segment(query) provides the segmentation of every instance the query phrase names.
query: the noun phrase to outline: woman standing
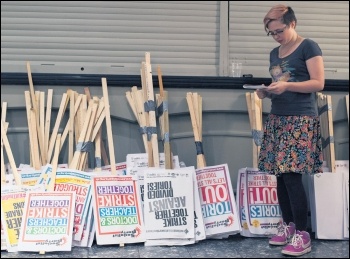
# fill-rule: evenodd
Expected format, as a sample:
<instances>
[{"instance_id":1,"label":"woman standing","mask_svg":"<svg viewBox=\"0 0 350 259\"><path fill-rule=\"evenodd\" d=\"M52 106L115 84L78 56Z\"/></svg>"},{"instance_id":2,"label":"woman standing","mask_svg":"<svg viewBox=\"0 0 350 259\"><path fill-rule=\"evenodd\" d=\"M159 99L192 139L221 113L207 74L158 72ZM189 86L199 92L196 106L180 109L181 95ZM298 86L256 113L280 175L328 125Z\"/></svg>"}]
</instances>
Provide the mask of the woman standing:
<instances>
[{"instance_id":1,"label":"woman standing","mask_svg":"<svg viewBox=\"0 0 350 259\"><path fill-rule=\"evenodd\" d=\"M284 223L278 228L278 233L269 240L270 245L287 245L281 250L284 255L300 256L311 251L311 240L307 228L308 207L307 198L302 181L302 175L306 173L321 173L323 160L319 118L317 108L316 92L323 90L324 86L324 67L321 48L313 40L301 37L296 30L297 20L292 8L284 5L276 5L270 9L263 21L267 34L280 44L270 52L270 64L269 69L273 82L265 89L257 89L257 94L260 99L271 98L271 109L264 126L264 136L260 151L258 167L260 171L275 174L277 178L277 193Z\"/></svg>"}]
</instances>

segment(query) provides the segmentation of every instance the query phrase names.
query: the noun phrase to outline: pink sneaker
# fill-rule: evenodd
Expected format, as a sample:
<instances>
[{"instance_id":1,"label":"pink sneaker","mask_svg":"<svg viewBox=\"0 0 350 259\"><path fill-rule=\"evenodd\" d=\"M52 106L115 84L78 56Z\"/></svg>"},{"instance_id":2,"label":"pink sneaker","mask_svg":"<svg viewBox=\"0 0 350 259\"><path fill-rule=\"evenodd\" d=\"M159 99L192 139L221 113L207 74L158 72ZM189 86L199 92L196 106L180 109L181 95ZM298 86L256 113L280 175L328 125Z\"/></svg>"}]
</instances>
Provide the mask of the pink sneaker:
<instances>
[{"instance_id":1,"label":"pink sneaker","mask_svg":"<svg viewBox=\"0 0 350 259\"><path fill-rule=\"evenodd\" d=\"M290 239L295 233L295 224L292 222L290 222L288 227L284 221L283 224L279 224L278 229L278 233L269 239L269 244L274 245L283 245L287 244Z\"/></svg>"},{"instance_id":2,"label":"pink sneaker","mask_svg":"<svg viewBox=\"0 0 350 259\"><path fill-rule=\"evenodd\" d=\"M298 256L311 252L311 241L309 233L305 231L296 231L296 233L293 237L290 243L283 248L282 250L282 254L294 256Z\"/></svg>"}]
</instances>

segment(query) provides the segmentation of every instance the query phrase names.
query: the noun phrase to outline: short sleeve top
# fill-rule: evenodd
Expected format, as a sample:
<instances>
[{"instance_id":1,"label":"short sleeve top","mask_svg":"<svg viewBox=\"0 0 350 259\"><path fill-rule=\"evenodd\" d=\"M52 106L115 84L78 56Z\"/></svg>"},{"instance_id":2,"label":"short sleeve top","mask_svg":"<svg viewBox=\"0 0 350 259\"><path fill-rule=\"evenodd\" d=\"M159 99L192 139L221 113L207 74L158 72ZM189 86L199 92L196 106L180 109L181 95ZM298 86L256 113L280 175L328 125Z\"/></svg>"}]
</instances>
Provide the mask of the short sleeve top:
<instances>
[{"instance_id":1,"label":"short sleeve top","mask_svg":"<svg viewBox=\"0 0 350 259\"><path fill-rule=\"evenodd\" d=\"M274 82L278 81L299 82L310 80L310 77L306 63L307 60L316 56L322 56L322 52L317 43L310 39L304 39L293 53L287 56L279 59L279 47L274 48L270 53L270 64L269 71ZM308 115L313 116L318 115L316 101L316 93L300 93L287 91L279 95L272 94L271 99L272 104L271 107L271 113L278 115Z\"/></svg>"}]
</instances>

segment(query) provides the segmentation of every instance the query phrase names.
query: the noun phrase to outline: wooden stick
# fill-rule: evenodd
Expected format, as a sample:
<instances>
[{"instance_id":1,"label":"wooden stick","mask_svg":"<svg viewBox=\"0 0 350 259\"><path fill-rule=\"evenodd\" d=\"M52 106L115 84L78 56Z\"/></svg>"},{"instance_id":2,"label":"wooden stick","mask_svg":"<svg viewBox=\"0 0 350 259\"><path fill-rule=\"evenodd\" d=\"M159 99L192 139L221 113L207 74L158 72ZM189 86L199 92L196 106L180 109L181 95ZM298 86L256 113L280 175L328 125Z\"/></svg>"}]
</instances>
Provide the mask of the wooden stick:
<instances>
[{"instance_id":1,"label":"wooden stick","mask_svg":"<svg viewBox=\"0 0 350 259\"><path fill-rule=\"evenodd\" d=\"M97 129L101 132L98 133L98 137L101 138L99 142L98 140L100 146L99 147L95 147L101 150L102 159L103 159L105 165L109 165L108 159L106 151L105 146L102 140L102 128ZM90 91L88 87L85 87L84 90L88 100L92 98L91 97ZM100 107L104 109L104 105L99 104L99 109ZM103 116L105 116L103 110L102 111ZM97 116L100 116L98 112ZM100 98L103 99L103 98L104 97Z\"/></svg>"},{"instance_id":2,"label":"wooden stick","mask_svg":"<svg viewBox=\"0 0 350 259\"><path fill-rule=\"evenodd\" d=\"M159 116L159 122L161 130L161 134L163 142L165 159L165 168L168 169L172 169L173 167L171 148L170 142L169 125L168 103L168 92L164 90L162 78L162 74L160 66L158 66L158 77L160 93L157 99L158 105L157 104L158 107L163 104L163 111L161 116Z\"/></svg>"},{"instance_id":3,"label":"wooden stick","mask_svg":"<svg viewBox=\"0 0 350 259\"><path fill-rule=\"evenodd\" d=\"M345 98L346 100L346 107L348 119L348 125L349 123L349 94L347 94Z\"/></svg>"},{"instance_id":4,"label":"wooden stick","mask_svg":"<svg viewBox=\"0 0 350 259\"><path fill-rule=\"evenodd\" d=\"M92 111L92 103L91 105L89 104L87 111L87 115L83 125L82 130L78 139L78 141L77 145L81 145L83 144L88 130L89 122L91 117ZM79 165L80 161L81 151L80 149L76 149L72 160L70 164L69 163L69 168L78 170ZM92 102L93 102L93 100L89 101Z\"/></svg>"},{"instance_id":5,"label":"wooden stick","mask_svg":"<svg viewBox=\"0 0 350 259\"><path fill-rule=\"evenodd\" d=\"M5 185L6 183L6 179L5 170L6 172L4 158L3 141L1 137L1 185ZM1 119L2 123L5 123L6 119L7 109L7 102L3 102L2 104L1 115ZM5 135L7 132L7 124L3 124L5 125Z\"/></svg>"},{"instance_id":6,"label":"wooden stick","mask_svg":"<svg viewBox=\"0 0 350 259\"><path fill-rule=\"evenodd\" d=\"M41 130L40 129L39 120L38 105L36 99L35 94L32 77L31 72L30 63L28 62L26 63L27 67L27 71L29 84L30 90L31 108L34 109L35 117L37 120L35 121L36 125L36 130L38 131L34 133L37 134L37 138L36 138L39 142L40 151L43 152L44 148L44 143L43 138L44 136L40 134ZM39 155L40 157L40 152Z\"/></svg>"},{"instance_id":7,"label":"wooden stick","mask_svg":"<svg viewBox=\"0 0 350 259\"><path fill-rule=\"evenodd\" d=\"M91 99L92 99L90 91L88 87L85 87L84 90L85 95L86 95L88 103Z\"/></svg>"},{"instance_id":8,"label":"wooden stick","mask_svg":"<svg viewBox=\"0 0 350 259\"><path fill-rule=\"evenodd\" d=\"M62 134L61 139L60 145L61 145L60 149L62 149L63 146L67 135L68 135L69 129L72 122L73 121L73 127L75 123L74 122L77 111L78 112L80 104L81 104L82 99L82 95L79 95L76 101L75 100L74 113L73 120L71 116L70 118L69 118L65 128ZM74 144L73 142L73 146L74 148Z\"/></svg>"},{"instance_id":9,"label":"wooden stick","mask_svg":"<svg viewBox=\"0 0 350 259\"><path fill-rule=\"evenodd\" d=\"M37 133L40 134L40 138L42 139L43 145L42 143L43 150L41 150L41 163L42 165L46 164L47 158L46 159L47 153L44 152L45 148L44 144L45 128L45 92L39 92L39 109L40 113L39 118L39 127L40 132Z\"/></svg>"},{"instance_id":10,"label":"wooden stick","mask_svg":"<svg viewBox=\"0 0 350 259\"><path fill-rule=\"evenodd\" d=\"M95 142L95 171L99 171L103 170L101 168L100 160L101 162L101 144L102 146L101 139L101 130L98 130L97 137L96 135Z\"/></svg>"},{"instance_id":11,"label":"wooden stick","mask_svg":"<svg viewBox=\"0 0 350 259\"><path fill-rule=\"evenodd\" d=\"M136 97L137 91L138 91L136 86L132 86L132 91L127 91L126 94L126 98L130 107L131 107L133 113L137 121L140 128L141 129L146 125L142 125L141 119L142 119L144 113L143 112L139 113L138 111L137 96ZM143 139L144 145L147 154L147 136L145 132L143 133L141 133Z\"/></svg>"},{"instance_id":12,"label":"wooden stick","mask_svg":"<svg viewBox=\"0 0 350 259\"><path fill-rule=\"evenodd\" d=\"M82 143L90 143L93 141L92 137L91 137L95 122L96 115L98 108L98 100L93 99L89 102L91 106L91 102L92 104L92 109L90 117L89 122L88 128L85 135L84 142ZM87 154L88 152L84 151L86 152L82 152L80 159L78 170L80 170L84 171L86 164L88 157L87 159Z\"/></svg>"},{"instance_id":13,"label":"wooden stick","mask_svg":"<svg viewBox=\"0 0 350 259\"><path fill-rule=\"evenodd\" d=\"M13 173L16 184L16 185L20 186L21 184L21 178L17 170L16 164L14 159L12 151L8 140L4 125L4 123L1 119L1 137L6 151L10 166L11 166L12 172Z\"/></svg>"},{"instance_id":14,"label":"wooden stick","mask_svg":"<svg viewBox=\"0 0 350 259\"><path fill-rule=\"evenodd\" d=\"M92 132L92 135L91 140L95 142L95 171L100 171L102 170L101 166L101 153L102 155L101 148L104 147L104 146L101 140L102 139L101 132L101 125L96 125L101 117L103 116L104 117L105 115L103 111L104 111L104 102L100 100L96 97L93 98L99 103L98 105L98 109L94 125L94 130L97 129L97 134L95 137Z\"/></svg>"},{"instance_id":15,"label":"wooden stick","mask_svg":"<svg viewBox=\"0 0 350 259\"><path fill-rule=\"evenodd\" d=\"M252 159L253 167L256 168L257 166L257 152L258 154L257 146L255 143L253 134L254 126L254 118L255 114L253 113L252 104L252 95L250 92L246 92L246 100L248 112L249 117L250 125L252 136L252 153L253 157Z\"/></svg>"},{"instance_id":16,"label":"wooden stick","mask_svg":"<svg viewBox=\"0 0 350 259\"><path fill-rule=\"evenodd\" d=\"M144 108L144 100L143 91L141 90L137 90L137 86L133 86L135 87L132 87L131 95L134 102L137 115L139 121L140 131L142 128L142 137L144 145L145 151L148 155L150 153L148 148L152 148L149 150L153 150L151 145L149 146L148 144L147 133L146 133L148 117L147 116Z\"/></svg>"},{"instance_id":17,"label":"wooden stick","mask_svg":"<svg viewBox=\"0 0 350 259\"><path fill-rule=\"evenodd\" d=\"M116 173L115 163L116 165L115 159L114 146L112 129L110 113L110 108L109 99L108 95L107 82L106 78L102 78L102 87L105 106L105 107L104 111L106 115L106 123L107 133L109 152L110 158L111 172L114 176L117 172Z\"/></svg>"},{"instance_id":18,"label":"wooden stick","mask_svg":"<svg viewBox=\"0 0 350 259\"><path fill-rule=\"evenodd\" d=\"M101 148L101 153L104 164L105 165L110 165L109 161L108 160L108 156L105 149L103 148ZM102 142L104 141L101 141L101 145L102 145L104 146Z\"/></svg>"},{"instance_id":19,"label":"wooden stick","mask_svg":"<svg viewBox=\"0 0 350 259\"><path fill-rule=\"evenodd\" d=\"M5 168L4 155L3 142L1 137L1 185L5 185L6 183L6 176L5 172L6 170ZM3 122L2 119L1 121ZM5 133L6 135L6 130Z\"/></svg>"},{"instance_id":20,"label":"wooden stick","mask_svg":"<svg viewBox=\"0 0 350 259\"><path fill-rule=\"evenodd\" d=\"M95 139L98 134L98 131L102 130L101 129L102 124L106 116L105 111L104 113L105 107L105 105L102 97L98 102L99 102L98 108L94 124L92 134L92 140L96 140ZM101 151L102 153L102 149L101 147Z\"/></svg>"},{"instance_id":21,"label":"wooden stick","mask_svg":"<svg viewBox=\"0 0 350 259\"><path fill-rule=\"evenodd\" d=\"M146 75L147 73L146 62L142 62L141 69L141 75L142 91L142 95L143 99L142 102L142 106L145 107L144 104L148 103L147 94L148 94L147 90ZM146 147L148 158L148 167L154 167L154 163L152 143L151 139L149 139L148 134L147 132L147 149ZM144 111L145 113L145 119L146 117L145 125L146 133L150 126L149 115L148 111Z\"/></svg>"},{"instance_id":22,"label":"wooden stick","mask_svg":"<svg viewBox=\"0 0 350 259\"><path fill-rule=\"evenodd\" d=\"M31 130L32 130L30 124L30 111L31 107L30 100L30 95L29 91L25 91L25 95L26 109L27 122L28 126L29 144L29 152L30 162L30 166L33 167L33 150L34 144L32 139Z\"/></svg>"},{"instance_id":23,"label":"wooden stick","mask_svg":"<svg viewBox=\"0 0 350 259\"><path fill-rule=\"evenodd\" d=\"M32 108L30 111L30 125L32 129L30 132L32 135L32 139L35 144L33 146L33 152L34 158L33 163L34 168L37 170L41 169L42 163L41 165L40 154L39 149L37 144L38 142L38 133L37 135L38 130L36 127L37 125L36 120L37 120L35 112Z\"/></svg>"},{"instance_id":24,"label":"wooden stick","mask_svg":"<svg viewBox=\"0 0 350 259\"><path fill-rule=\"evenodd\" d=\"M257 139L260 134L262 130L262 111L261 109L262 103L261 99L257 96L256 92L253 92L251 95L253 104L254 118L254 129L256 132L258 136L255 136ZM260 148L260 143L255 143L256 147L254 156L253 165L256 169L258 167L258 163ZM255 142L258 141L260 140L256 140Z\"/></svg>"},{"instance_id":25,"label":"wooden stick","mask_svg":"<svg viewBox=\"0 0 350 259\"><path fill-rule=\"evenodd\" d=\"M191 121L193 131L194 135L194 139L197 147L197 145L202 145L202 142L200 134L201 130L199 130L198 121L200 120L196 118L196 113L198 113L198 103L194 105L193 94L194 93L188 92L186 96L186 98L188 105ZM197 168L204 168L206 165L205 157L201 149L201 153L198 153L198 148L196 148L197 150ZM198 101L198 97L196 100Z\"/></svg>"},{"instance_id":26,"label":"wooden stick","mask_svg":"<svg viewBox=\"0 0 350 259\"><path fill-rule=\"evenodd\" d=\"M51 158L55 143L58 132L59 126L63 117L65 111L67 106L68 101L68 97L67 93L64 93L62 98L58 113L55 124L54 128L51 135L49 144L48 153L47 159L49 163L51 162Z\"/></svg>"},{"instance_id":27,"label":"wooden stick","mask_svg":"<svg viewBox=\"0 0 350 259\"><path fill-rule=\"evenodd\" d=\"M78 139L81 133L84 123L86 117L87 109L87 97L84 93L82 96L82 100L81 105L80 105L76 115L75 130L75 136L77 136L76 140L76 144L78 143Z\"/></svg>"},{"instance_id":28,"label":"wooden stick","mask_svg":"<svg viewBox=\"0 0 350 259\"><path fill-rule=\"evenodd\" d=\"M68 126L69 130L68 155L68 164L70 163L73 158L74 152L74 119L76 111L75 108L75 95L74 91L70 90L71 91L68 91L70 105L69 114L69 120L67 124L70 126ZM61 149L61 144L59 148ZM57 142L56 140L56 144L57 146Z\"/></svg>"},{"instance_id":29,"label":"wooden stick","mask_svg":"<svg viewBox=\"0 0 350 259\"><path fill-rule=\"evenodd\" d=\"M25 91L25 96L26 108L28 124L29 137L30 147L31 164L36 170L40 169L41 165L40 159L40 155L38 151L38 145L36 123L36 119L35 112L32 108L30 102L30 98L29 91Z\"/></svg>"},{"instance_id":30,"label":"wooden stick","mask_svg":"<svg viewBox=\"0 0 350 259\"><path fill-rule=\"evenodd\" d=\"M334 138L333 133L333 125L332 108L331 95L325 95L321 93L317 93L317 101L319 112L320 123L321 127L321 131L323 151L324 160L327 162L327 166L331 172L335 172L336 169L335 164Z\"/></svg>"},{"instance_id":31,"label":"wooden stick","mask_svg":"<svg viewBox=\"0 0 350 259\"><path fill-rule=\"evenodd\" d=\"M330 153L330 163L329 168L330 168L332 173L336 173L335 156L334 138L333 125L332 106L332 102L331 95L326 95L327 99L328 108L327 112L328 118L328 124L329 132L330 144L329 142L330 148L329 147Z\"/></svg>"},{"instance_id":32,"label":"wooden stick","mask_svg":"<svg viewBox=\"0 0 350 259\"><path fill-rule=\"evenodd\" d=\"M47 103L46 110L45 121L44 138L43 143L44 141L43 148L43 153L47 154L45 155L46 161L43 162L43 164L47 164L48 163L47 158L48 149L49 141L51 118L52 100L53 95L53 91L52 89L48 89Z\"/></svg>"},{"instance_id":33,"label":"wooden stick","mask_svg":"<svg viewBox=\"0 0 350 259\"><path fill-rule=\"evenodd\" d=\"M49 191L54 191L56 176L58 165L58 161L60 150L60 146L61 134L57 134L55 146L55 150L51 165L52 165L52 172L51 172L49 181L47 180L45 184L46 186L46 190Z\"/></svg>"},{"instance_id":34,"label":"wooden stick","mask_svg":"<svg viewBox=\"0 0 350 259\"><path fill-rule=\"evenodd\" d=\"M145 76L146 74L146 79L147 99L148 103L153 102L155 108L151 108L148 113L149 115L149 123L151 128L156 128L157 126L156 122L155 105L153 86L152 71L150 60L150 53L146 51L145 56L145 65L146 71ZM151 138L152 148L153 159L154 165L155 167L159 167L159 159L158 140L157 133L153 131L152 132Z\"/></svg>"}]
</instances>

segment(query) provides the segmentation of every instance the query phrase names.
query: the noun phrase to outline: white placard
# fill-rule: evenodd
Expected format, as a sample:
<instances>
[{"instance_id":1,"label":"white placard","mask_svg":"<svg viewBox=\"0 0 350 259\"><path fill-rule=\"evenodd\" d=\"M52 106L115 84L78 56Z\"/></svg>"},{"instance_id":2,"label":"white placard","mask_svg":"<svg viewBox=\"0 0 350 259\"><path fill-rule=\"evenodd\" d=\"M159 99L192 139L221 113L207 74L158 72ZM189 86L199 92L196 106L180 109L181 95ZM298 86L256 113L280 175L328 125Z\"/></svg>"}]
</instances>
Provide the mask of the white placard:
<instances>
[{"instance_id":1,"label":"white placard","mask_svg":"<svg viewBox=\"0 0 350 259\"><path fill-rule=\"evenodd\" d=\"M243 88L247 89L251 89L255 90L260 89L264 89L268 87L264 85L253 85L245 84L244 83Z\"/></svg>"},{"instance_id":2,"label":"white placard","mask_svg":"<svg viewBox=\"0 0 350 259\"><path fill-rule=\"evenodd\" d=\"M74 216L76 195L75 191L58 192L32 191L27 192L27 193L24 205L24 210L18 246L19 251L47 252L54 251L71 251L72 245Z\"/></svg>"},{"instance_id":3,"label":"white placard","mask_svg":"<svg viewBox=\"0 0 350 259\"><path fill-rule=\"evenodd\" d=\"M196 175L201 203L202 212L207 238L216 235L228 234L228 235L240 232L239 217L236 204L227 163L220 165L196 169Z\"/></svg>"},{"instance_id":4,"label":"white placard","mask_svg":"<svg viewBox=\"0 0 350 259\"><path fill-rule=\"evenodd\" d=\"M187 239L195 237L194 230L194 212L193 183L193 169L189 168L169 169L149 168L144 170L144 183L145 189L144 208L144 212L146 235L146 239L179 238Z\"/></svg>"},{"instance_id":5,"label":"white placard","mask_svg":"<svg viewBox=\"0 0 350 259\"><path fill-rule=\"evenodd\" d=\"M131 243L144 242L144 227L139 189L138 189L136 176L119 176L115 175L111 176L100 176L94 175L92 183L92 198L93 203L94 219L96 230L96 241L98 245Z\"/></svg>"},{"instance_id":6,"label":"white placard","mask_svg":"<svg viewBox=\"0 0 350 259\"><path fill-rule=\"evenodd\" d=\"M279 204L277 194L277 180L275 175L265 173L260 171L255 168L246 168L246 199L244 199L244 206L246 210L246 218L250 232L259 235L265 235L269 236L277 233L277 226L282 220L282 215Z\"/></svg>"}]
</instances>

